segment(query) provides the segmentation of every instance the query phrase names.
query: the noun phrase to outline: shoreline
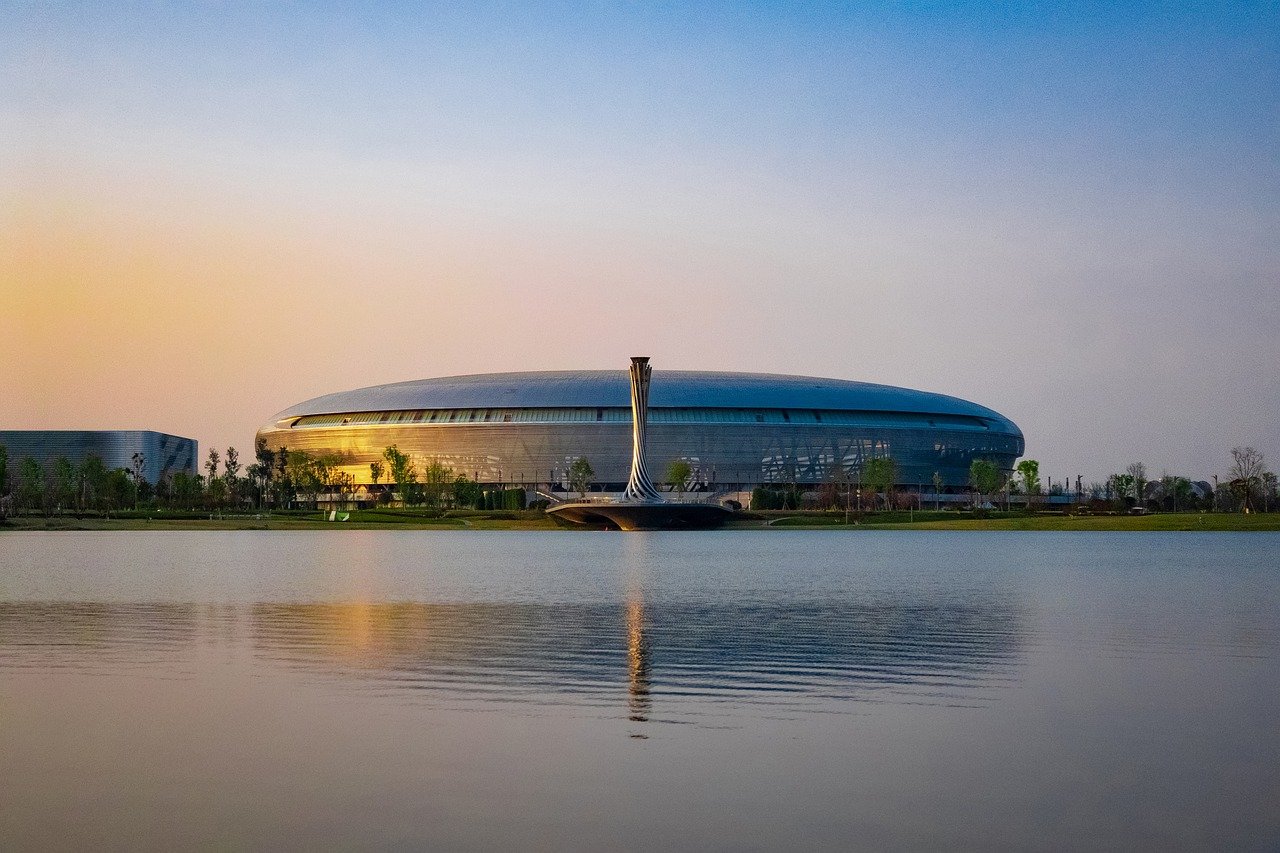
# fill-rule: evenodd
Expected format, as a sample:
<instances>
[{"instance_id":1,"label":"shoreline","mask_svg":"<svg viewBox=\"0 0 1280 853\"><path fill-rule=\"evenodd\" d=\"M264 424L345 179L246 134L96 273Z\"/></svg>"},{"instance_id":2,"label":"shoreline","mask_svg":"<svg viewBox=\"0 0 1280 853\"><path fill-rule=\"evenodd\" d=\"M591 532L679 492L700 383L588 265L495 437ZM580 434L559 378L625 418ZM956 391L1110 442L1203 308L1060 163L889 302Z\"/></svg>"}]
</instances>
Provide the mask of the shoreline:
<instances>
[{"instance_id":1,"label":"shoreline","mask_svg":"<svg viewBox=\"0 0 1280 853\"><path fill-rule=\"evenodd\" d=\"M805 530L870 530L1143 532L1280 532L1280 512L1243 515L1222 513L1162 513L1146 515L1046 516L1006 515L982 518L966 517L940 518L934 513L917 513L926 517L918 520L865 517L845 524L842 514L781 513L737 519L718 529L736 531ZM301 531L342 529L359 530L497 530L573 532L547 516L535 513L512 513L429 516L406 513L389 514L385 517L361 518L355 512L347 522L328 522L315 513L291 515L223 515L219 517L150 517L142 515L112 518L61 516L31 516L13 517L0 521L0 537L6 532L117 531L250 531L254 530ZM590 531L604 528L577 528Z\"/></svg>"}]
</instances>

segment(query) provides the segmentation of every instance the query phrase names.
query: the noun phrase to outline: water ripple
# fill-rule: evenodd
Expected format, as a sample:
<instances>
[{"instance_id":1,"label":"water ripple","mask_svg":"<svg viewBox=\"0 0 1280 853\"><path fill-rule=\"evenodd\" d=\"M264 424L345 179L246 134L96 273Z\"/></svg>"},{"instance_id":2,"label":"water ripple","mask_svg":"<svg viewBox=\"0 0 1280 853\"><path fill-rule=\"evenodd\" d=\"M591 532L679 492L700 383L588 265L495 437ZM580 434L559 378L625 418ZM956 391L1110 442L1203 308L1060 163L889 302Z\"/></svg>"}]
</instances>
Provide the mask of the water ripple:
<instances>
[{"instance_id":1,"label":"water ripple","mask_svg":"<svg viewBox=\"0 0 1280 853\"><path fill-rule=\"evenodd\" d=\"M803 604L648 604L640 600L602 604L448 603L194 605L42 602L0 603L0 668L68 668L100 672L121 672L160 666L174 667L203 646L242 646L258 667L281 666L317 677L338 677L370 689L386 689L480 701L608 704L627 694L634 720L646 718L653 699L771 705L838 700L872 701L885 690L923 702L972 702L1013 679L1026 633L1015 610L985 602L981 605Z\"/></svg>"}]
</instances>

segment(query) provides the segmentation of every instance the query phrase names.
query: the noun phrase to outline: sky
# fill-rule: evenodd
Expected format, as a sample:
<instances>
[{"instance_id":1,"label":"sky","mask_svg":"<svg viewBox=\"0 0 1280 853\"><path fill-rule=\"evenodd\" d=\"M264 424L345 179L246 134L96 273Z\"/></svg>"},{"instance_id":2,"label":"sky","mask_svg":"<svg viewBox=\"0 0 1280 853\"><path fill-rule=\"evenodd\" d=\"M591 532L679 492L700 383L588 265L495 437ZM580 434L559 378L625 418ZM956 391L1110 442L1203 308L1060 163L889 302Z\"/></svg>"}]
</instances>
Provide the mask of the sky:
<instances>
[{"instance_id":1,"label":"sky","mask_svg":"<svg viewBox=\"0 0 1280 853\"><path fill-rule=\"evenodd\" d=\"M1266 4L660 3L493 4L27 3L0 4L0 428L153 428L248 452L256 429L285 407L326 392L423 377L511 370L625 368L629 355L651 355L658 383L663 368L758 371L856 379L947 393L991 406L1020 425L1044 476L1099 480L1133 462L1202 480L1227 471L1231 446L1254 445L1280 467L1280 5Z\"/></svg>"}]
</instances>

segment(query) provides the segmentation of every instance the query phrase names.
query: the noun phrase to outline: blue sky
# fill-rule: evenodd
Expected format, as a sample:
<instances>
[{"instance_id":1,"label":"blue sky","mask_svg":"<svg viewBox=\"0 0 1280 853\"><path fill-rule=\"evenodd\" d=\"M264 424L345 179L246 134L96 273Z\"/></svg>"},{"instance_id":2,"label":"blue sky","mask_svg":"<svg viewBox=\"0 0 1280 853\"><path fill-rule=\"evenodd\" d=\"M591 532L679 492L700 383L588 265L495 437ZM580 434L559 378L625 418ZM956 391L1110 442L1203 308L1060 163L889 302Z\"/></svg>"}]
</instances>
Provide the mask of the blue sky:
<instances>
[{"instance_id":1,"label":"blue sky","mask_svg":"<svg viewBox=\"0 0 1280 853\"><path fill-rule=\"evenodd\" d=\"M1255 444L1280 462L1275 333L1280 317L1280 6L854 4L376 4L9 4L0 16L0 206L8 235L0 287L15 290L18 324L0 355L24 369L0 379L18 425L85 426L133 413L129 424L187 433L209 443L246 445L268 415L307 396L373 382L484 370L622 366L633 350L652 354L656 366L796 372L901 384L970 397L1013 417L1050 473L1100 478L1132 461L1206 477L1224 471L1230 445ZM101 359L103 315L147 358ZM49 326L71 330L67 348L39 345ZM146 389L156 383L200 391L180 396Z\"/></svg>"}]
</instances>

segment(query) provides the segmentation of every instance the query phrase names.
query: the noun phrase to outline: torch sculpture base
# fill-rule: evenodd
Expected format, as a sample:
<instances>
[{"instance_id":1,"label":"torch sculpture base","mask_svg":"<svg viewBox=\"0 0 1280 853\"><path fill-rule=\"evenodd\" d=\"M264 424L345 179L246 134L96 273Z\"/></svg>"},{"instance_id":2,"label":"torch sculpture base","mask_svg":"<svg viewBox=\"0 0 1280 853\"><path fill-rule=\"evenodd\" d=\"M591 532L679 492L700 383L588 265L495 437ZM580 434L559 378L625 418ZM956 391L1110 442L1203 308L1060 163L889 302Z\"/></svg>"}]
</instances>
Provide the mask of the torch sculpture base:
<instances>
[{"instance_id":1,"label":"torch sculpture base","mask_svg":"<svg viewBox=\"0 0 1280 853\"><path fill-rule=\"evenodd\" d=\"M646 503L612 502L568 502L549 507L546 512L558 521L579 525L605 525L623 530L708 529L720 526L733 515L733 511L716 504L661 502Z\"/></svg>"}]
</instances>

